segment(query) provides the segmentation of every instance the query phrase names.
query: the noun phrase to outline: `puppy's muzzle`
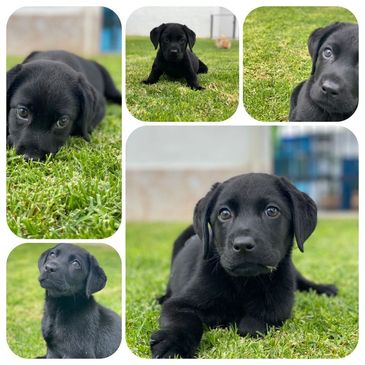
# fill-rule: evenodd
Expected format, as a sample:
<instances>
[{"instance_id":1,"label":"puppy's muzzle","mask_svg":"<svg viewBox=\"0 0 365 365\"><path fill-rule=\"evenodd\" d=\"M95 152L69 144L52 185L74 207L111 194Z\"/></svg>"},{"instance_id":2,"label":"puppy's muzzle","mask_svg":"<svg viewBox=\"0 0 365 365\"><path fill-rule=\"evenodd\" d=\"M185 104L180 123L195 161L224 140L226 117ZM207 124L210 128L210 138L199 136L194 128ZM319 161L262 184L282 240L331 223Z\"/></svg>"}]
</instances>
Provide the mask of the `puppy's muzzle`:
<instances>
[{"instance_id":1,"label":"puppy's muzzle","mask_svg":"<svg viewBox=\"0 0 365 365\"><path fill-rule=\"evenodd\" d=\"M33 145L28 146L28 145L21 143L16 148L16 150L17 154L22 155L26 161L34 160L35 161L40 161L45 160L46 156L46 152Z\"/></svg>"}]
</instances>

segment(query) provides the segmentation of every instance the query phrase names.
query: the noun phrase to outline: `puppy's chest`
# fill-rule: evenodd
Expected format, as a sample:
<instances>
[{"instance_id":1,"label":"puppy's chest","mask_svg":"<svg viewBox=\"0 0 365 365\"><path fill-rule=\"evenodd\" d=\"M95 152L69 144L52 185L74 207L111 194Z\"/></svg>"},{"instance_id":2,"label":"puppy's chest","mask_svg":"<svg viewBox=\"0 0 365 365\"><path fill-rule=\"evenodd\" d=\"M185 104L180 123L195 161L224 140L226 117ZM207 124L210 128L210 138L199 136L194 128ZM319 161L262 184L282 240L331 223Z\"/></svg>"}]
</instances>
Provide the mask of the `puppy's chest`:
<instances>
[{"instance_id":1,"label":"puppy's chest","mask_svg":"<svg viewBox=\"0 0 365 365\"><path fill-rule=\"evenodd\" d=\"M63 340L72 333L75 326L76 320L72 314L66 314L61 312L55 311L55 312L45 316L43 319L42 330L44 338L48 344L53 344L62 343Z\"/></svg>"},{"instance_id":2,"label":"puppy's chest","mask_svg":"<svg viewBox=\"0 0 365 365\"><path fill-rule=\"evenodd\" d=\"M164 60L162 63L163 67L162 67L164 72L170 77L175 78L180 78L185 76L186 72L186 67L183 61L179 62L169 62Z\"/></svg>"}]
</instances>

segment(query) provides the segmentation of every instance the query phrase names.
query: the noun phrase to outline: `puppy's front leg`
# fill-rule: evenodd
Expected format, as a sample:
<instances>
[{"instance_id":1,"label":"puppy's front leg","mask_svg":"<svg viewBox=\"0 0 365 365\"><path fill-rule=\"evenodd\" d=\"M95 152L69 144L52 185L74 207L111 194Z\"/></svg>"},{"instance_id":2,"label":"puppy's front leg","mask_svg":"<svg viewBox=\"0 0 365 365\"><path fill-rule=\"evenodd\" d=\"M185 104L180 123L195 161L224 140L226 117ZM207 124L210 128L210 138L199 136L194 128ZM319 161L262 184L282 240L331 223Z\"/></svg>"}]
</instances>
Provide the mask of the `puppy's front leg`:
<instances>
[{"instance_id":1,"label":"puppy's front leg","mask_svg":"<svg viewBox=\"0 0 365 365\"><path fill-rule=\"evenodd\" d=\"M263 320L249 316L244 316L241 320L238 325L238 332L240 336L245 336L247 335L253 337L257 337L261 335L265 335L267 333L269 324L267 323Z\"/></svg>"},{"instance_id":2,"label":"puppy's front leg","mask_svg":"<svg viewBox=\"0 0 365 365\"><path fill-rule=\"evenodd\" d=\"M142 82L145 84L152 84L157 83L160 77L163 73L163 72L159 67L157 61L155 60L152 66L152 68L150 74L147 79L143 80Z\"/></svg>"},{"instance_id":3,"label":"puppy's front leg","mask_svg":"<svg viewBox=\"0 0 365 365\"><path fill-rule=\"evenodd\" d=\"M184 75L187 82L191 89L196 90L204 90L204 87L200 86L198 81L197 74L194 70L193 66L190 59L188 58L187 57L184 61Z\"/></svg>"},{"instance_id":4,"label":"puppy's front leg","mask_svg":"<svg viewBox=\"0 0 365 365\"><path fill-rule=\"evenodd\" d=\"M271 326L277 327L281 327L288 318L290 318L294 300L293 292L289 291L290 292L281 291L275 301L268 298L257 298L257 300L252 302L250 308L248 308L246 315L242 318L238 324L238 332L240 336L245 336L247 335L255 337L265 335Z\"/></svg>"},{"instance_id":5,"label":"puppy's front leg","mask_svg":"<svg viewBox=\"0 0 365 365\"><path fill-rule=\"evenodd\" d=\"M184 302L174 299L170 299L164 303L160 318L160 330L152 334L150 344L153 358L173 358L178 356L184 358L192 358L194 355L202 337L203 329L203 324L196 312Z\"/></svg>"},{"instance_id":6,"label":"puppy's front leg","mask_svg":"<svg viewBox=\"0 0 365 365\"><path fill-rule=\"evenodd\" d=\"M196 73L194 72L192 68L190 69L192 70L188 70L185 75L186 80L191 89L196 90L204 90L205 88L199 85L199 84Z\"/></svg>"}]
</instances>

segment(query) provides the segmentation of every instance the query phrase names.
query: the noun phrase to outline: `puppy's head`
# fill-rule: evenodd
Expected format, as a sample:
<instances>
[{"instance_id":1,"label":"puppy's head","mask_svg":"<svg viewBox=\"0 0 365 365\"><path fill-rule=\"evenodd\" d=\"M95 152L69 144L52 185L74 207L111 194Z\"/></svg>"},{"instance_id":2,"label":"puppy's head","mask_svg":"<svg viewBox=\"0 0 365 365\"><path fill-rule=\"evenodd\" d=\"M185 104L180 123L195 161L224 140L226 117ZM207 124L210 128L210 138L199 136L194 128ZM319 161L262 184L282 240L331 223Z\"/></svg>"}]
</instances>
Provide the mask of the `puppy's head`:
<instances>
[{"instance_id":1,"label":"puppy's head","mask_svg":"<svg viewBox=\"0 0 365 365\"><path fill-rule=\"evenodd\" d=\"M194 228L204 245L204 257L208 258L212 255L217 254L223 268L232 276L253 276L273 272L286 255L290 254L294 236L300 250L303 251L303 244L313 231L316 225L317 217L316 205L310 197L296 189L287 179L265 174L247 174L232 178L223 183L218 183L214 185L209 193L197 203L194 213Z\"/></svg>"},{"instance_id":2,"label":"puppy's head","mask_svg":"<svg viewBox=\"0 0 365 365\"><path fill-rule=\"evenodd\" d=\"M7 97L8 143L16 149L17 154L21 154L27 159L42 160L50 153L55 154L65 142L71 133L80 135L89 140L88 127L95 117L98 109L103 108L103 104L96 91L81 73L76 72L68 66L62 63L54 61L39 60L16 66L7 73Z\"/></svg>"},{"instance_id":3,"label":"puppy's head","mask_svg":"<svg viewBox=\"0 0 365 365\"><path fill-rule=\"evenodd\" d=\"M308 47L312 60L312 84L310 90L310 96L313 101L329 113L337 113L351 115L356 109L358 102L358 25L350 23L335 23L324 28L316 29L309 38L308 43Z\"/></svg>"},{"instance_id":4,"label":"puppy's head","mask_svg":"<svg viewBox=\"0 0 365 365\"><path fill-rule=\"evenodd\" d=\"M185 25L174 23L162 23L159 27L155 27L150 33L150 38L156 50L159 44L163 55L164 59L170 62L177 62L182 60L186 51L188 44L191 50L195 43L196 37L195 33Z\"/></svg>"},{"instance_id":5,"label":"puppy's head","mask_svg":"<svg viewBox=\"0 0 365 365\"><path fill-rule=\"evenodd\" d=\"M70 244L60 244L46 251L39 257L38 266L40 273L39 280L41 287L47 290L48 295L52 297L84 296L89 297L94 293L103 289L106 283L106 276L103 270L99 265L96 259L85 250L77 246Z\"/></svg>"}]
</instances>

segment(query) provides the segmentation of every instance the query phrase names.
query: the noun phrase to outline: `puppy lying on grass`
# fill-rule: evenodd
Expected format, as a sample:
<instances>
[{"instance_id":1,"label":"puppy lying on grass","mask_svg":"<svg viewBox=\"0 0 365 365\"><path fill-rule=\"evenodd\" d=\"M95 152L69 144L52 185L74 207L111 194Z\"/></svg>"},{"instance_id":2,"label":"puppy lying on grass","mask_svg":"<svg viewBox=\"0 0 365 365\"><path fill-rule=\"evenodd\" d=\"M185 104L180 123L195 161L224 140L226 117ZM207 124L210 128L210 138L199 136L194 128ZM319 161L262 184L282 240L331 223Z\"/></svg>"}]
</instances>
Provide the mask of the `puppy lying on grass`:
<instances>
[{"instance_id":1,"label":"puppy lying on grass","mask_svg":"<svg viewBox=\"0 0 365 365\"><path fill-rule=\"evenodd\" d=\"M336 295L338 290L334 285L316 284L303 277L296 269L292 261L291 256L294 238L300 250L303 251L304 243L314 230L317 222L317 209L313 199L296 189L287 179L265 174L256 174L239 175L221 183L216 183L208 193L197 204L194 211L193 225L184 230L174 243L170 278L165 295L160 298L162 308L159 322L160 329L152 334L150 344L153 358L172 358L178 356L190 359L195 355L203 333L203 326L220 327L236 324L240 336L264 335L271 326L280 327L290 317L294 302L294 290L307 291L311 289L319 294Z\"/></svg>"},{"instance_id":2,"label":"puppy lying on grass","mask_svg":"<svg viewBox=\"0 0 365 365\"><path fill-rule=\"evenodd\" d=\"M44 160L47 154L54 154L63 146L69 135L81 136L89 142L91 131L97 126L104 116L105 112L105 99L117 104L121 105L121 94L116 88L107 70L95 61L90 61L65 51L47 51L45 52L32 52L22 63L17 65L7 72L7 144L14 147L17 153L24 156L28 160Z\"/></svg>"},{"instance_id":3,"label":"puppy lying on grass","mask_svg":"<svg viewBox=\"0 0 365 365\"><path fill-rule=\"evenodd\" d=\"M155 28L150 33L150 38L156 50L158 46L160 46L155 59L153 63L151 72L147 79L142 82L145 84L153 84L157 82L162 74L164 73L173 78L185 78L189 86L194 90L200 90L205 89L198 84L197 73L208 73L208 67L191 51L196 41L196 36L194 32L185 25L174 23L163 24Z\"/></svg>"}]
</instances>

